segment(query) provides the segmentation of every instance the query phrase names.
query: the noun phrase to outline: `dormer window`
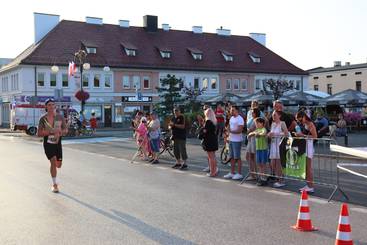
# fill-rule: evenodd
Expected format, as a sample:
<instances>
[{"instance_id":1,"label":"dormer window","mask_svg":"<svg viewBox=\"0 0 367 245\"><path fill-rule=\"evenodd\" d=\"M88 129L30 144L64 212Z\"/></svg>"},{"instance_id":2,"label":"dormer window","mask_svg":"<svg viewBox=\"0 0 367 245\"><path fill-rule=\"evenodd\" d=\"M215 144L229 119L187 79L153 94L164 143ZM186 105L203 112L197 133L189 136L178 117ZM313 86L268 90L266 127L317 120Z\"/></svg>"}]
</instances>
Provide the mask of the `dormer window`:
<instances>
[{"instance_id":1,"label":"dormer window","mask_svg":"<svg viewBox=\"0 0 367 245\"><path fill-rule=\"evenodd\" d=\"M169 59L171 56L171 52L164 51L160 51L160 54L162 58Z\"/></svg>"},{"instance_id":2,"label":"dormer window","mask_svg":"<svg viewBox=\"0 0 367 245\"><path fill-rule=\"evenodd\" d=\"M172 50L168 48L157 47L158 51L159 51L160 55L163 59L167 59L171 58Z\"/></svg>"},{"instance_id":3,"label":"dormer window","mask_svg":"<svg viewBox=\"0 0 367 245\"><path fill-rule=\"evenodd\" d=\"M203 58L203 53L202 51L195 48L188 48L188 50L191 54L194 60L202 60Z\"/></svg>"},{"instance_id":4,"label":"dormer window","mask_svg":"<svg viewBox=\"0 0 367 245\"><path fill-rule=\"evenodd\" d=\"M96 54L97 50L97 48L95 47L86 47L86 52L89 54Z\"/></svg>"},{"instance_id":5,"label":"dormer window","mask_svg":"<svg viewBox=\"0 0 367 245\"><path fill-rule=\"evenodd\" d=\"M133 45L129 43L125 42L122 42L120 43L123 48L123 50L126 54L128 56L135 57L137 54L137 48Z\"/></svg>"},{"instance_id":6,"label":"dormer window","mask_svg":"<svg viewBox=\"0 0 367 245\"><path fill-rule=\"evenodd\" d=\"M126 55L131 56L136 56L136 50L132 49L129 49L125 48L125 51Z\"/></svg>"},{"instance_id":7,"label":"dormer window","mask_svg":"<svg viewBox=\"0 0 367 245\"><path fill-rule=\"evenodd\" d=\"M226 62L233 62L233 58L234 58L232 53L222 50L221 52Z\"/></svg>"},{"instance_id":8,"label":"dormer window","mask_svg":"<svg viewBox=\"0 0 367 245\"><path fill-rule=\"evenodd\" d=\"M249 56L251 59L253 63L260 63L261 61L261 57L258 55L252 52L247 53L249 54Z\"/></svg>"},{"instance_id":9,"label":"dormer window","mask_svg":"<svg viewBox=\"0 0 367 245\"><path fill-rule=\"evenodd\" d=\"M202 54L198 53L192 53L192 58L193 56L194 60L202 60Z\"/></svg>"}]
</instances>

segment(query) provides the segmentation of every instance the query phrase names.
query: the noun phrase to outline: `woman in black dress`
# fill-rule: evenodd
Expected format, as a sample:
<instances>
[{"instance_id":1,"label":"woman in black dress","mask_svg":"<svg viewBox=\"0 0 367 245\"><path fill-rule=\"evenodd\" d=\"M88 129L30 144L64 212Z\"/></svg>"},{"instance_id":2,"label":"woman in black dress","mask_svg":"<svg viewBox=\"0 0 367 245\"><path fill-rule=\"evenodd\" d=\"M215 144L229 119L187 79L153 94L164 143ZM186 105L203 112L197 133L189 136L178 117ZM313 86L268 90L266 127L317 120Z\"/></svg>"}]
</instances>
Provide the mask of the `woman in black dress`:
<instances>
[{"instance_id":1,"label":"woman in black dress","mask_svg":"<svg viewBox=\"0 0 367 245\"><path fill-rule=\"evenodd\" d=\"M202 145L203 149L207 152L210 171L207 175L211 177L213 177L217 176L218 172L215 153L218 149L218 139L216 133L216 126L217 122L214 111L210 108L209 108L205 110L205 123L203 128L202 129Z\"/></svg>"}]
</instances>

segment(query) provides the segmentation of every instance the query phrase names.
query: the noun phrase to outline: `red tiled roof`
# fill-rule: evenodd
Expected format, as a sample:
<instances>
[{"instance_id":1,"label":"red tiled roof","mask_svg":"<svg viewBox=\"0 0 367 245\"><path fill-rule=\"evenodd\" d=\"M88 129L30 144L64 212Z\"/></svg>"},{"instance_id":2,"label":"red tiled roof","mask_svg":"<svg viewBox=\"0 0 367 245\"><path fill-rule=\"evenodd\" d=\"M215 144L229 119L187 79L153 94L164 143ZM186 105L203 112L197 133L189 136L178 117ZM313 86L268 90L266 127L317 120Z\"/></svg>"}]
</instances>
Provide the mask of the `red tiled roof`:
<instances>
[{"instance_id":1,"label":"red tiled roof","mask_svg":"<svg viewBox=\"0 0 367 245\"><path fill-rule=\"evenodd\" d=\"M97 54L88 56L88 62L93 66L103 66L107 63L110 67L127 68L158 69L189 70L225 72L275 73L286 74L307 74L306 72L290 63L273 52L247 36L221 36L209 33L196 34L189 31L179 31L175 30L165 31L159 28L157 32L146 32L143 27L120 28L120 26L107 24L99 25L88 24L83 22L69 21L63 20L42 40L34 51L20 62L24 64L47 65L57 64L66 66L72 58L72 54L80 48L82 43L92 43L98 47ZM136 48L137 56L127 56L121 48L121 44ZM172 51L171 59L164 59L160 56L157 46ZM199 61L193 59L188 49L202 51L203 59ZM261 63L253 63L248 55L249 51L258 54L261 58ZM233 62L226 62L220 52L222 49L234 56Z\"/></svg>"}]
</instances>

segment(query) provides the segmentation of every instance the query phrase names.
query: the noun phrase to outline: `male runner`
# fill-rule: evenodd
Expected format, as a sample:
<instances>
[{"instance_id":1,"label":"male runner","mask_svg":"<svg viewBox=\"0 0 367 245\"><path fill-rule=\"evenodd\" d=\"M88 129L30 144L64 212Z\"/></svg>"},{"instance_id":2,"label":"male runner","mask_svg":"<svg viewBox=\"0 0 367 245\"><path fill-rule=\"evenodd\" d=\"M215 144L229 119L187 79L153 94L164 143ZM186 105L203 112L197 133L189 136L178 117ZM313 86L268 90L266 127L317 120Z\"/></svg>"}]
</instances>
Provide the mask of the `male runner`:
<instances>
[{"instance_id":1,"label":"male runner","mask_svg":"<svg viewBox=\"0 0 367 245\"><path fill-rule=\"evenodd\" d=\"M55 101L52 99L48 99L45 103L47 113L40 118L38 130L38 137L44 137L43 144L45 153L47 157L51 164L50 171L53 183L52 190L55 194L59 192L57 178L56 180L57 172L57 168L61 168L62 162L62 150L61 139L63 135L67 134L67 129L66 124L63 117L55 112Z\"/></svg>"}]
</instances>

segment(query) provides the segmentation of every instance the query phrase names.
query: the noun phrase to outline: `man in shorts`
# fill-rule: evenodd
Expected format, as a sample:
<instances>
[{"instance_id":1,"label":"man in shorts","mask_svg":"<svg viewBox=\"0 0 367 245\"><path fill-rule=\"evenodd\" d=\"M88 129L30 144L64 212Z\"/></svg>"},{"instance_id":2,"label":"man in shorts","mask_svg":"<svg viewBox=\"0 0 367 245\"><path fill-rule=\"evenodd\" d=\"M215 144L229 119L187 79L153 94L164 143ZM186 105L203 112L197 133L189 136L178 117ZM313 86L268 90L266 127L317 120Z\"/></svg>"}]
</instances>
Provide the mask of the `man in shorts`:
<instances>
[{"instance_id":1,"label":"man in shorts","mask_svg":"<svg viewBox=\"0 0 367 245\"><path fill-rule=\"evenodd\" d=\"M231 162L231 172L224 176L224 178L228 179L239 180L243 178L241 171L242 164L241 159L241 149L243 138L242 132L244 127L244 122L243 118L239 115L239 110L237 106L232 106L231 111L231 113L232 117L230 118L229 125L229 146ZM235 173L235 167L236 161L238 164L238 173Z\"/></svg>"},{"instance_id":2,"label":"man in shorts","mask_svg":"<svg viewBox=\"0 0 367 245\"><path fill-rule=\"evenodd\" d=\"M61 168L62 162L62 149L61 140L63 135L67 134L67 129L65 121L63 117L55 112L55 102L52 98L45 101L46 110L46 114L41 117L39 121L38 132L38 136L44 138L43 145L46 156L50 162L50 171L53 183L52 190L55 194L59 192L57 178L56 180L57 172L57 168Z\"/></svg>"}]
</instances>

